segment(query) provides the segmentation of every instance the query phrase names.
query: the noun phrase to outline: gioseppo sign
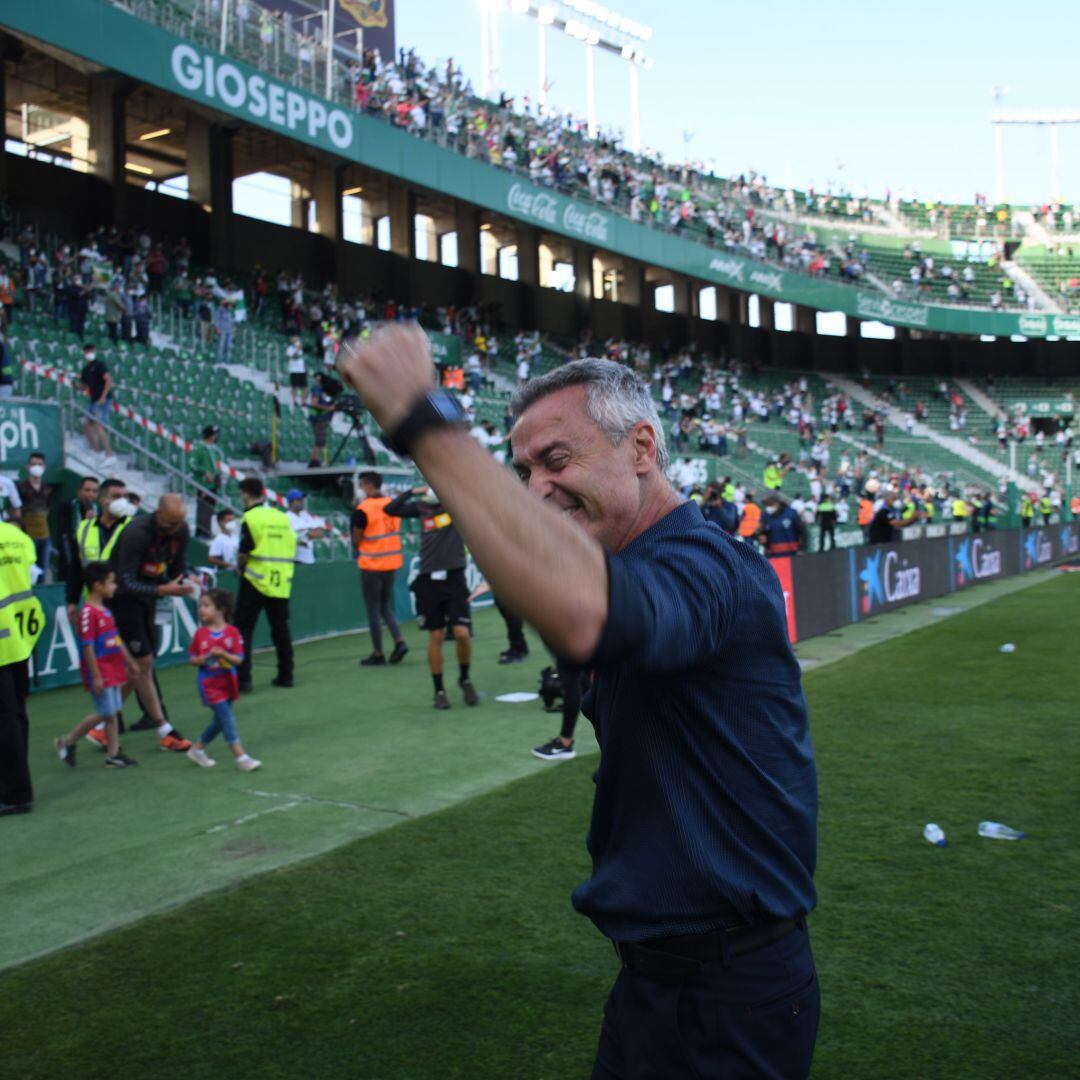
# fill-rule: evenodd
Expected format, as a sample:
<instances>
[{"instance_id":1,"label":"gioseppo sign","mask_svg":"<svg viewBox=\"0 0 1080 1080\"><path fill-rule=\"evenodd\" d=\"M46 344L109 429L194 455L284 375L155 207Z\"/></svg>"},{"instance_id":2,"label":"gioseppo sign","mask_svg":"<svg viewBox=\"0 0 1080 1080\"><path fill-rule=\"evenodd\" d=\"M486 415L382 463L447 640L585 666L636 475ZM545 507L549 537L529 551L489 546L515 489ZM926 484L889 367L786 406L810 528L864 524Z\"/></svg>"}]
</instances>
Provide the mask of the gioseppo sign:
<instances>
[{"instance_id":1,"label":"gioseppo sign","mask_svg":"<svg viewBox=\"0 0 1080 1080\"><path fill-rule=\"evenodd\" d=\"M231 109L243 111L256 120L270 123L293 135L304 134L313 139L325 137L341 151L350 148L354 140L353 119L343 110L329 106L325 101L297 91L260 74L245 74L235 65L186 42L173 47L171 55L171 73L182 90L199 94L211 103L219 102Z\"/></svg>"},{"instance_id":2,"label":"gioseppo sign","mask_svg":"<svg viewBox=\"0 0 1080 1080\"><path fill-rule=\"evenodd\" d=\"M609 243L610 221L609 215L585 208L569 200L561 200L554 195L541 190L532 189L520 183L513 183L507 194L507 209L514 214L553 228L560 228L559 204L564 201L561 217L562 230L601 244Z\"/></svg>"}]
</instances>

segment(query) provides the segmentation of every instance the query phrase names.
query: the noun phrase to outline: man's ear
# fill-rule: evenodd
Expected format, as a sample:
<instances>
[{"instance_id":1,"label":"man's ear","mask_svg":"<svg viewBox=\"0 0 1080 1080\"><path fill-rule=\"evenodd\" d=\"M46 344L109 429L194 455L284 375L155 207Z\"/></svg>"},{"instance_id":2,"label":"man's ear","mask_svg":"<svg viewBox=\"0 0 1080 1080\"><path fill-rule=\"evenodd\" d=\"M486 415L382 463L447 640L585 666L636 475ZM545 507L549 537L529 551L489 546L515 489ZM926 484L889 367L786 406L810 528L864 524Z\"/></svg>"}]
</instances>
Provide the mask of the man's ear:
<instances>
[{"instance_id":1,"label":"man's ear","mask_svg":"<svg viewBox=\"0 0 1080 1080\"><path fill-rule=\"evenodd\" d=\"M642 475L655 465L657 449L657 436L652 424L647 421L640 421L634 428L631 433L634 466L638 475Z\"/></svg>"}]
</instances>

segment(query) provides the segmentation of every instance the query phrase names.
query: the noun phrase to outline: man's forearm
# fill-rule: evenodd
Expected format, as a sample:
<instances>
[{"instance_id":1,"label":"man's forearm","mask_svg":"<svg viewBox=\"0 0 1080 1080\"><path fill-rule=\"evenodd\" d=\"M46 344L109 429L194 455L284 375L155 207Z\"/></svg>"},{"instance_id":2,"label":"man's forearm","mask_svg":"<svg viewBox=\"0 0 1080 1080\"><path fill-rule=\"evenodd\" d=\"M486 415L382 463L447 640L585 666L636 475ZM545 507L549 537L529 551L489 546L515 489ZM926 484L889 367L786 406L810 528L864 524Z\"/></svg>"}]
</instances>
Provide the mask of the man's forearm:
<instances>
[{"instance_id":1,"label":"man's forearm","mask_svg":"<svg viewBox=\"0 0 1080 1080\"><path fill-rule=\"evenodd\" d=\"M599 641L607 616L608 592L606 564L601 547L573 523L529 495L509 471L496 463L465 431L441 428L426 431L412 448L415 462L451 513L474 558L500 600L536 628L548 644L567 659L583 662L591 657Z\"/></svg>"}]
</instances>

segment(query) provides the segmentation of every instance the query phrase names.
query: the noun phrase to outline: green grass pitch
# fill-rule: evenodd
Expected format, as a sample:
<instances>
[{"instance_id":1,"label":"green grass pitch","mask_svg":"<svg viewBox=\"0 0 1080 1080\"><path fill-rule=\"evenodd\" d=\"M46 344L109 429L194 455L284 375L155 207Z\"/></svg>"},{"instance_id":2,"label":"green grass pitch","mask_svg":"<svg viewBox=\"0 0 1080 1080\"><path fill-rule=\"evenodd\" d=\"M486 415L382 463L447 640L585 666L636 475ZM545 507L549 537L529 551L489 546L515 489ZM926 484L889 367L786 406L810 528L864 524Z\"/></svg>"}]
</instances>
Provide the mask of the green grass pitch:
<instances>
[{"instance_id":1,"label":"green grass pitch","mask_svg":"<svg viewBox=\"0 0 1080 1080\"><path fill-rule=\"evenodd\" d=\"M259 691L238 709L242 738L267 766L246 777L219 765L208 772L149 749L149 736L129 736L127 749L146 762L137 772L107 774L89 746L72 774L49 756L48 741L84 704L77 690L32 700L38 810L0 823L0 963L13 964L0 974L0 1077L154 1077L572 1078L588 1076L604 997L617 969L611 949L569 905L568 893L588 872L584 846L595 756L556 766L533 762L526 750L555 731L536 705L503 706L491 697L507 689L534 689L537 668L497 668L498 619L480 616L475 681L489 696L478 709L434 713L417 631L405 669L365 672L354 667L366 639L338 639L301 649L296 692ZM1080 670L1076 648L1080 576L1061 575L806 674L821 785L819 905L810 922L824 1000L815 1077L1043 1078L1076 1076L1080 1060L1077 913L1080 902L1080 799L1077 795ZM192 736L205 717L192 698L190 672L177 670L164 679L176 722ZM1019 844L981 839L975 825L987 817L1027 830ZM942 824L950 843L940 850L920 838L928 820ZM55 947L114 923L120 928L71 947ZM269 681L269 658L259 657L256 681Z\"/></svg>"}]
</instances>

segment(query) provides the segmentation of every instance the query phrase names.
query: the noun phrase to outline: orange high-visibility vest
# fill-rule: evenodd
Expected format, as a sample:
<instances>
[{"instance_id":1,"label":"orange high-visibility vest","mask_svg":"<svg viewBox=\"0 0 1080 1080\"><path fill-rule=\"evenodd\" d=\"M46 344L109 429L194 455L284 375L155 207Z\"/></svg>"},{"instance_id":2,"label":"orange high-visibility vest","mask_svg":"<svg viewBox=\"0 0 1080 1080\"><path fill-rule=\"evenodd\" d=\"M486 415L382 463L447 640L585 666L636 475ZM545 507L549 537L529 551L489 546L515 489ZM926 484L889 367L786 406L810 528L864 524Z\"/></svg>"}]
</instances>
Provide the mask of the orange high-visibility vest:
<instances>
[{"instance_id":1,"label":"orange high-visibility vest","mask_svg":"<svg viewBox=\"0 0 1080 1080\"><path fill-rule=\"evenodd\" d=\"M460 367L447 367L443 373L443 384L444 388L449 389L464 390L464 370Z\"/></svg>"},{"instance_id":2,"label":"orange high-visibility vest","mask_svg":"<svg viewBox=\"0 0 1080 1080\"><path fill-rule=\"evenodd\" d=\"M403 564L402 546L400 535L401 519L385 514L385 507L392 500L386 496L366 497L356 508L366 515L366 524L359 546L358 566L360 570L389 571L400 569Z\"/></svg>"},{"instance_id":3,"label":"orange high-visibility vest","mask_svg":"<svg viewBox=\"0 0 1080 1080\"><path fill-rule=\"evenodd\" d=\"M873 503L870 499L861 499L859 503L857 515L857 524L860 526L868 526L872 521L874 516Z\"/></svg>"},{"instance_id":4,"label":"orange high-visibility vest","mask_svg":"<svg viewBox=\"0 0 1080 1080\"><path fill-rule=\"evenodd\" d=\"M753 537L758 531L761 515L761 509L757 504L750 502L746 502L744 507L738 530L739 535L745 537Z\"/></svg>"}]
</instances>

